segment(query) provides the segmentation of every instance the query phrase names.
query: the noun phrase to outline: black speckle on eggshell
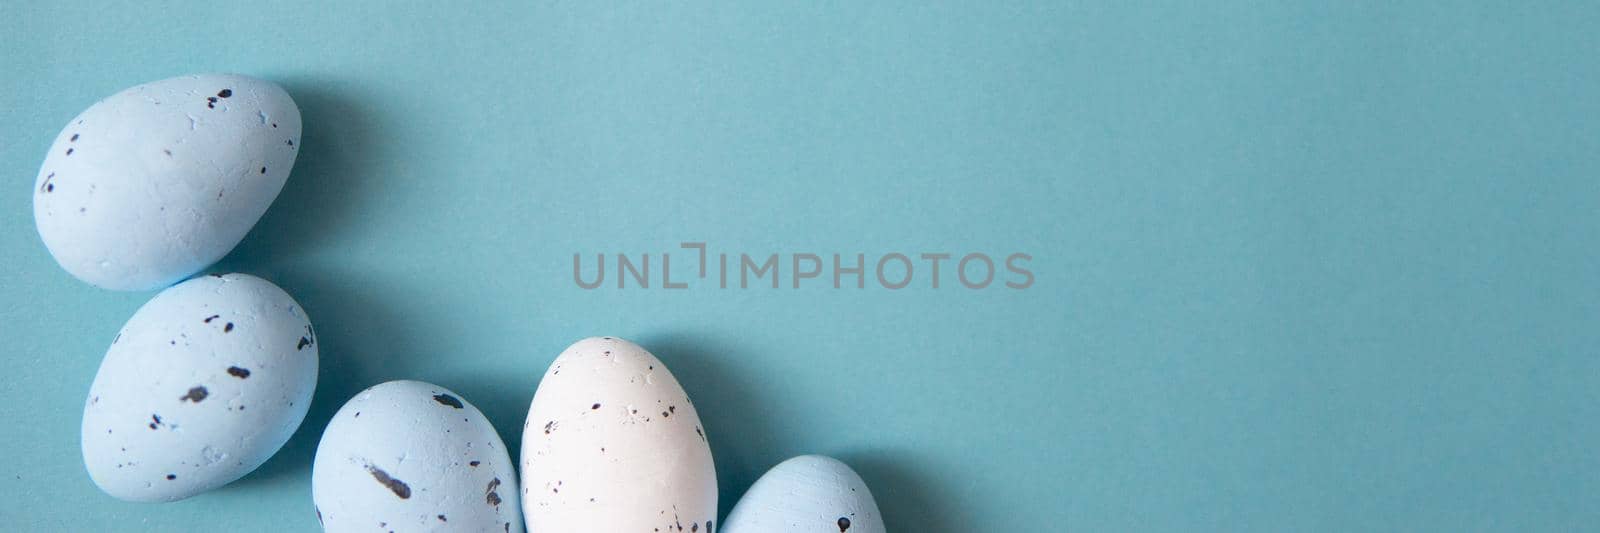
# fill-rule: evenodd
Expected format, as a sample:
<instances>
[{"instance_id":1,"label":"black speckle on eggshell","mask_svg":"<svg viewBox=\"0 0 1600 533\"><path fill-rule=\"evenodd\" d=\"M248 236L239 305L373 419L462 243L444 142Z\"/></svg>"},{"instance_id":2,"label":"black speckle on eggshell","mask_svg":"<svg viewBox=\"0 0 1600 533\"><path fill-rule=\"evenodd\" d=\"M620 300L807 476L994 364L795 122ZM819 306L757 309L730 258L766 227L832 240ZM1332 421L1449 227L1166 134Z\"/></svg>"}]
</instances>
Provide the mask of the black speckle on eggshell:
<instances>
[{"instance_id":1,"label":"black speckle on eggshell","mask_svg":"<svg viewBox=\"0 0 1600 533\"><path fill-rule=\"evenodd\" d=\"M497 477L491 480L487 486L485 500L489 505L497 507L502 503L502 498L498 495L497 490L501 483L500 479Z\"/></svg>"},{"instance_id":2,"label":"black speckle on eggshell","mask_svg":"<svg viewBox=\"0 0 1600 533\"><path fill-rule=\"evenodd\" d=\"M194 403L199 403L208 397L209 393L205 387L201 386L196 386L189 389L186 394L179 398L180 402L185 401L190 401Z\"/></svg>"},{"instance_id":3,"label":"black speckle on eggshell","mask_svg":"<svg viewBox=\"0 0 1600 533\"><path fill-rule=\"evenodd\" d=\"M455 408L456 409L463 409L464 405L460 400L453 396L448 394L435 394L433 398L437 403Z\"/></svg>"},{"instance_id":4,"label":"black speckle on eggshell","mask_svg":"<svg viewBox=\"0 0 1600 533\"><path fill-rule=\"evenodd\" d=\"M407 484L400 480L391 477L387 472L372 465L367 465L366 468L375 480L389 489L398 497L402 499L409 499L411 495L411 489Z\"/></svg>"}]
</instances>

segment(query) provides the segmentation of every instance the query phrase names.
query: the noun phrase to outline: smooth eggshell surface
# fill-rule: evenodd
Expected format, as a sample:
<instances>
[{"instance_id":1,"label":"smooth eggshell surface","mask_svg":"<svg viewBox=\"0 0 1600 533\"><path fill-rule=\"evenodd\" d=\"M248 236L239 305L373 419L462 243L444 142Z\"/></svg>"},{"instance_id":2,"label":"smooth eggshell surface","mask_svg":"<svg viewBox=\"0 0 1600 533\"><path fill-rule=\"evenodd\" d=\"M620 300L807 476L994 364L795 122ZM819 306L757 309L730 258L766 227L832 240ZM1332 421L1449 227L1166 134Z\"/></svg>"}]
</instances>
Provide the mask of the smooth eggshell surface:
<instances>
[{"instance_id":1,"label":"smooth eggshell surface","mask_svg":"<svg viewBox=\"0 0 1600 533\"><path fill-rule=\"evenodd\" d=\"M390 381L365 390L343 406L325 429L314 458L312 488L318 518L326 531L448 531L518 533L523 531L514 465L498 433L478 409L457 394L436 385L414 381Z\"/></svg>"},{"instance_id":2,"label":"smooth eggshell surface","mask_svg":"<svg viewBox=\"0 0 1600 533\"><path fill-rule=\"evenodd\" d=\"M727 518L722 533L884 533L886 529L876 503L862 479L844 463L825 456L807 455L790 459L774 467L759 479L736 505Z\"/></svg>"},{"instance_id":3,"label":"smooth eggshell surface","mask_svg":"<svg viewBox=\"0 0 1600 533\"><path fill-rule=\"evenodd\" d=\"M546 371L532 401L522 440L523 507L530 532L713 531L717 508L717 485L707 438L692 403L675 378L657 358L639 346L615 337L582 339L565 350Z\"/></svg>"},{"instance_id":4,"label":"smooth eggshell surface","mask_svg":"<svg viewBox=\"0 0 1600 533\"><path fill-rule=\"evenodd\" d=\"M35 220L40 236L58 263L77 278L105 289L148 290L168 286L214 263L239 243L280 192L295 160L302 131L299 110L284 89L267 81L236 75L211 74L172 78L127 89L95 104L73 119L54 141L42 165L33 190Z\"/></svg>"},{"instance_id":5,"label":"smooth eggshell surface","mask_svg":"<svg viewBox=\"0 0 1600 533\"><path fill-rule=\"evenodd\" d=\"M112 343L90 388L82 421L82 453L90 476L103 491L117 498L133 501L170 501L184 498L230 483L260 466L287 441L305 417L317 379L318 351L315 334L305 312L287 293L268 281L242 274L198 277L162 291L134 314Z\"/></svg>"}]
</instances>

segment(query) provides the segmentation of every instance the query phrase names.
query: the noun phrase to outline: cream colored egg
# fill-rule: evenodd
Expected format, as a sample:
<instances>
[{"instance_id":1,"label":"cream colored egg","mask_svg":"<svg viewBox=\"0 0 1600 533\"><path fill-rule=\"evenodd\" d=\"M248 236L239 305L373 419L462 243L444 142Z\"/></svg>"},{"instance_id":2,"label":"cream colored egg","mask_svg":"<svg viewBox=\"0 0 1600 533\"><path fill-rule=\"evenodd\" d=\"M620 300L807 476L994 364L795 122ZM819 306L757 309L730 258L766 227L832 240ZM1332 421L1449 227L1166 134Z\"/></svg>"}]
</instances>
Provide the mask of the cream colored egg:
<instances>
[{"instance_id":1,"label":"cream colored egg","mask_svg":"<svg viewBox=\"0 0 1600 533\"><path fill-rule=\"evenodd\" d=\"M688 395L661 361L640 346L613 336L583 339L566 349L547 370L532 401L523 436L521 455L524 515L530 532L616 531L712 532L717 510L716 477L707 437Z\"/></svg>"}]
</instances>

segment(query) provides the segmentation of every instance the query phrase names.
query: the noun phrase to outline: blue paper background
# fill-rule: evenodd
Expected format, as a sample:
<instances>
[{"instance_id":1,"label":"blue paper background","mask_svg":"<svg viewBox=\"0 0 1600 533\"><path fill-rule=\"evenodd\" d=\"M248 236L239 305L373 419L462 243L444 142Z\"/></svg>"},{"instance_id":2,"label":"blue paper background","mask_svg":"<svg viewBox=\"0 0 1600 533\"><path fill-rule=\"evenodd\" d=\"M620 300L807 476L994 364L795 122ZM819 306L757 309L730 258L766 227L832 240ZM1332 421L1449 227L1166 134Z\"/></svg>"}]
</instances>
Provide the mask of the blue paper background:
<instances>
[{"instance_id":1,"label":"blue paper background","mask_svg":"<svg viewBox=\"0 0 1600 533\"><path fill-rule=\"evenodd\" d=\"M834 454L860 469L894 531L1225 530L1573 530L1600 524L1600 454L1595 454L1600 395L1600 4L1581 2L922 3L914 2L587 3L63 2L0 3L0 251L0 342L5 353L0 521L6 530L312 531L309 465L321 427L348 396L382 380L417 377L455 389L482 408L514 449L538 377L562 347L586 335L622 335L663 357L693 395L712 439L726 511L763 470L796 453ZM108 341L149 294L104 292L75 281L54 265L32 227L30 187L48 142L71 117L98 99L141 82L208 70L247 73L282 82L303 108L303 151L283 194L255 230L217 269L256 273L280 283L307 308L322 335L322 381L307 421L284 451L242 482L177 504L126 504L98 493L82 468L77 437L83 398ZM1029 252L1038 281L1031 289L913 289L579 290L570 279L572 253L676 251L679 241L707 241L716 253Z\"/></svg>"}]
</instances>

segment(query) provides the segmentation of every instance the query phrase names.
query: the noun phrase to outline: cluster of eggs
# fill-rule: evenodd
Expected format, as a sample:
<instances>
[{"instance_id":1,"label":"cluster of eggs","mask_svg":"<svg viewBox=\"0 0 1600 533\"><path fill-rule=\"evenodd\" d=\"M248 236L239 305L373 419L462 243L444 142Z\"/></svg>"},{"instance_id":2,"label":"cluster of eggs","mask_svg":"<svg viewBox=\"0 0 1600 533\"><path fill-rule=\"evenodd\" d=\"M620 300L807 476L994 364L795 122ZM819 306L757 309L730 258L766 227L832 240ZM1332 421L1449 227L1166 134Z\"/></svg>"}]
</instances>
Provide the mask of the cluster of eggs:
<instances>
[{"instance_id":1,"label":"cluster of eggs","mask_svg":"<svg viewBox=\"0 0 1600 533\"><path fill-rule=\"evenodd\" d=\"M128 89L97 103L72 120L53 143L35 185L36 225L51 254L66 271L87 283L114 290L162 290L134 314L111 343L89 392L82 419L82 454L90 477L104 492L121 500L151 502L178 500L229 484L257 468L283 446L305 418L318 377L318 338L307 314L289 294L269 281L242 273L193 277L234 248L279 194L297 155L301 126L299 110L284 89L270 82L238 75L200 75L164 80ZM661 361L639 345L612 336L580 340L558 355L541 379L524 422L520 469L489 420L464 396L420 381L392 381L368 388L346 403L326 426L313 461L313 507L325 531L632 531L717 532L718 489L707 435L690 397ZM806 532L875 533L886 528L862 479L841 462L817 455L784 461L758 480L720 526L725 533Z\"/></svg>"}]
</instances>

